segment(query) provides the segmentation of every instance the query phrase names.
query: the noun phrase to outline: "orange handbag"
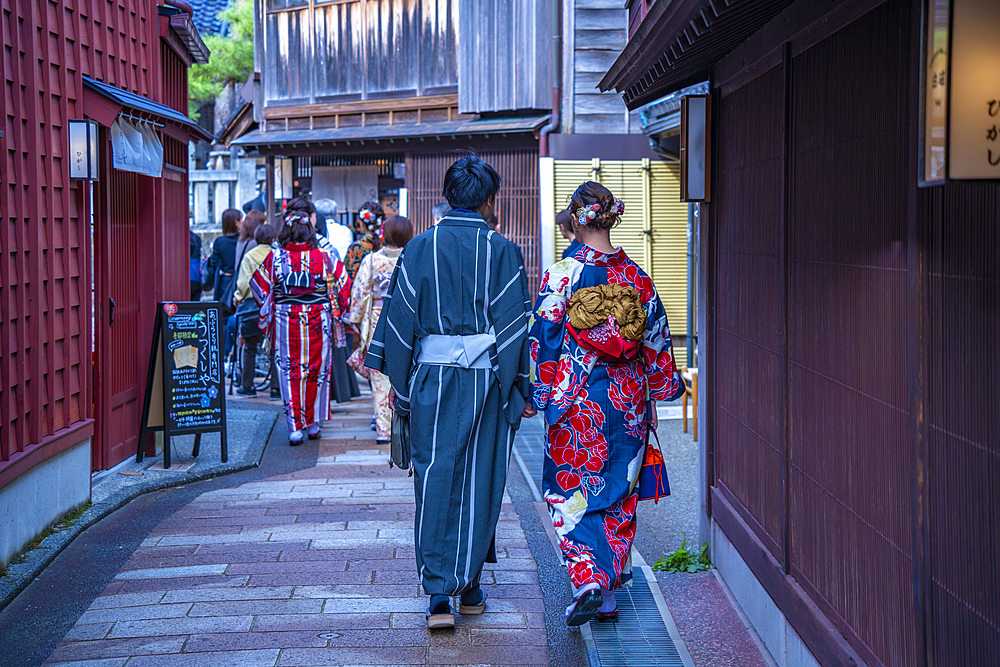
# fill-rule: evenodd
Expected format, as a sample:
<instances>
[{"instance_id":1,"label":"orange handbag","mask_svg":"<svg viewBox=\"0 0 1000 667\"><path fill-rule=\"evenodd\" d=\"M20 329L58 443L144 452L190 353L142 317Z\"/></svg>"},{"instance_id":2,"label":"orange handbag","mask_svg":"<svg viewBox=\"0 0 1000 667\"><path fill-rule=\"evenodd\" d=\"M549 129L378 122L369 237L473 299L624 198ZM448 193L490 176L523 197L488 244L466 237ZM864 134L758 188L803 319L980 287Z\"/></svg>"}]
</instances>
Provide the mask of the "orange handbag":
<instances>
[{"instance_id":1,"label":"orange handbag","mask_svg":"<svg viewBox=\"0 0 1000 667\"><path fill-rule=\"evenodd\" d=\"M646 439L644 461L639 473L638 488L639 500L653 500L657 504L659 499L670 495L669 483L666 469L658 437L652 426L648 424ZM656 442L655 448L648 438L651 433Z\"/></svg>"}]
</instances>

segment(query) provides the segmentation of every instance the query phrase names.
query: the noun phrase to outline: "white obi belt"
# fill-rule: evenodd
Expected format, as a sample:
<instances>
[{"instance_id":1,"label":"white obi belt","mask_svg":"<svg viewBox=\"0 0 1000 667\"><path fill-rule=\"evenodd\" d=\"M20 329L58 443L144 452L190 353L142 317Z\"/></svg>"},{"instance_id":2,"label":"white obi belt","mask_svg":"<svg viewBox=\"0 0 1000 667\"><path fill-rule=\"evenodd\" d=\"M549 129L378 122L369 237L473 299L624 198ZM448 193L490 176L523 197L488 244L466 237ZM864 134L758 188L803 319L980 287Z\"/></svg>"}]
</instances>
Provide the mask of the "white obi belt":
<instances>
[{"instance_id":1,"label":"white obi belt","mask_svg":"<svg viewBox=\"0 0 1000 667\"><path fill-rule=\"evenodd\" d=\"M420 339L420 347L417 357L417 364L451 366L466 369L492 369L492 364L489 353L490 346L495 344L495 336L489 333L470 335L429 335Z\"/></svg>"}]
</instances>

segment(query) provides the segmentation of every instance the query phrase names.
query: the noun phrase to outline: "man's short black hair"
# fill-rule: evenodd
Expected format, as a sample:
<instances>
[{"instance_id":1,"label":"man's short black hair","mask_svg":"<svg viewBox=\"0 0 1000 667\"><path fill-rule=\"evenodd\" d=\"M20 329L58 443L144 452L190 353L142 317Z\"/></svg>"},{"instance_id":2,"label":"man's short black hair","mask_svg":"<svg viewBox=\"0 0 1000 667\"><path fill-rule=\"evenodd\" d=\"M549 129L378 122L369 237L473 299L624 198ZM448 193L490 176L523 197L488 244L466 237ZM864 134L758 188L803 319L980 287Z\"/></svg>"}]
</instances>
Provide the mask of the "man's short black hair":
<instances>
[{"instance_id":1,"label":"man's short black hair","mask_svg":"<svg viewBox=\"0 0 1000 667\"><path fill-rule=\"evenodd\" d=\"M452 207L476 211L485 203L495 197L500 187L500 177L496 170L476 155L472 154L459 159L449 167L445 176L443 194Z\"/></svg>"}]
</instances>

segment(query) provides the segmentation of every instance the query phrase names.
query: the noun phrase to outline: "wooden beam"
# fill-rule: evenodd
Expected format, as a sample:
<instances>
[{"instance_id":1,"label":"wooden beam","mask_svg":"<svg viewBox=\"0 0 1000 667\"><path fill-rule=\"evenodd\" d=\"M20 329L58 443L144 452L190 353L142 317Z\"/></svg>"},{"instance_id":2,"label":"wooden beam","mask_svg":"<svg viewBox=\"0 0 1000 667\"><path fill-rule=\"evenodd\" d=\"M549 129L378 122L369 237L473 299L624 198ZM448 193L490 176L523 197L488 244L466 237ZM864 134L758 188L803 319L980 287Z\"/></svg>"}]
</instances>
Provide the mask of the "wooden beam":
<instances>
[{"instance_id":1,"label":"wooden beam","mask_svg":"<svg viewBox=\"0 0 1000 667\"><path fill-rule=\"evenodd\" d=\"M279 119L293 117L318 116L326 116L351 113L417 110L431 108L457 107L458 101L457 94L435 96L413 97L394 99L346 102L335 104L317 104L280 107L271 106L264 108L263 113L265 119Z\"/></svg>"}]
</instances>

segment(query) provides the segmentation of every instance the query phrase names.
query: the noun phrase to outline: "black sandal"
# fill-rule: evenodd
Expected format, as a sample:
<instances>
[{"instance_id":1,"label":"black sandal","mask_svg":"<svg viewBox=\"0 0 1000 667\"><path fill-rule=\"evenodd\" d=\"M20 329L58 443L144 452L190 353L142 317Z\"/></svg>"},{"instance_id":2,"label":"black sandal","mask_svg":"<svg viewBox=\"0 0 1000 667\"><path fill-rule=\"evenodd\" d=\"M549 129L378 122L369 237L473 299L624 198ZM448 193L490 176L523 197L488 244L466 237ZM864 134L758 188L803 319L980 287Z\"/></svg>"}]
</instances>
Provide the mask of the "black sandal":
<instances>
[{"instance_id":1,"label":"black sandal","mask_svg":"<svg viewBox=\"0 0 1000 667\"><path fill-rule=\"evenodd\" d=\"M574 603L567 609L566 616L566 620L567 626L573 627L582 625L592 620L603 602L600 587L588 589L575 598Z\"/></svg>"},{"instance_id":2,"label":"black sandal","mask_svg":"<svg viewBox=\"0 0 1000 667\"><path fill-rule=\"evenodd\" d=\"M618 619L618 607L609 612L597 611L595 618L597 621L602 623L607 622L616 622Z\"/></svg>"}]
</instances>

